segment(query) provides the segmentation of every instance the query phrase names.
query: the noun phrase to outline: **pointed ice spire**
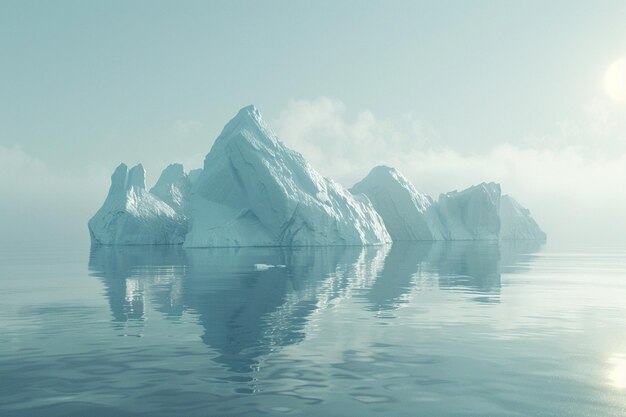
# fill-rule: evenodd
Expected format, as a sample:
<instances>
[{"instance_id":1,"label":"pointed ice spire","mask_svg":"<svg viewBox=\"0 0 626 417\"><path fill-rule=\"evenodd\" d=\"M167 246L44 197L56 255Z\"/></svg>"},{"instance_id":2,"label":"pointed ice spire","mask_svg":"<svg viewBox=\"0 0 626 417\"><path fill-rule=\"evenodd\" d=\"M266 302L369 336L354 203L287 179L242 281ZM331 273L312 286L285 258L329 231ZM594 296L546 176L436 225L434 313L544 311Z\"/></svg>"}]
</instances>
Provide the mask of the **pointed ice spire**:
<instances>
[{"instance_id":1,"label":"pointed ice spire","mask_svg":"<svg viewBox=\"0 0 626 417\"><path fill-rule=\"evenodd\" d=\"M427 196L419 193L412 184L401 172L394 168L382 165L374 167L366 177L349 189L353 193L366 195L382 218L393 240L439 240L445 238L445 231L438 214L432 205L432 200Z\"/></svg>"},{"instance_id":2,"label":"pointed ice spire","mask_svg":"<svg viewBox=\"0 0 626 417\"><path fill-rule=\"evenodd\" d=\"M185 177L184 168L182 164L178 163L174 163L167 166L162 172L154 187L149 191L158 195L158 191L166 188L176 183Z\"/></svg>"},{"instance_id":3,"label":"pointed ice spire","mask_svg":"<svg viewBox=\"0 0 626 417\"><path fill-rule=\"evenodd\" d=\"M128 169L127 164L121 163L115 170L111 177L111 185L109 189L108 198L117 195L125 193L126 189L126 185L128 174Z\"/></svg>"},{"instance_id":4,"label":"pointed ice spire","mask_svg":"<svg viewBox=\"0 0 626 417\"><path fill-rule=\"evenodd\" d=\"M128 173L128 177L126 187L127 190L130 190L131 187L137 190L141 189L145 189L146 185L145 180L145 176L146 172L142 164L136 164Z\"/></svg>"},{"instance_id":5,"label":"pointed ice spire","mask_svg":"<svg viewBox=\"0 0 626 417\"><path fill-rule=\"evenodd\" d=\"M189 191L190 183L187 176L184 171L183 164L176 163L168 166L163 171L154 187L150 189L150 193L156 196L176 210L182 209L186 204L187 195Z\"/></svg>"},{"instance_id":6,"label":"pointed ice spire","mask_svg":"<svg viewBox=\"0 0 626 417\"><path fill-rule=\"evenodd\" d=\"M255 141L271 147L275 147L280 142L278 138L265 121L259 110L253 105L249 105L239 110L237 114L228 122L214 143L214 147L218 147L223 146L233 138L242 136L249 141Z\"/></svg>"}]
</instances>

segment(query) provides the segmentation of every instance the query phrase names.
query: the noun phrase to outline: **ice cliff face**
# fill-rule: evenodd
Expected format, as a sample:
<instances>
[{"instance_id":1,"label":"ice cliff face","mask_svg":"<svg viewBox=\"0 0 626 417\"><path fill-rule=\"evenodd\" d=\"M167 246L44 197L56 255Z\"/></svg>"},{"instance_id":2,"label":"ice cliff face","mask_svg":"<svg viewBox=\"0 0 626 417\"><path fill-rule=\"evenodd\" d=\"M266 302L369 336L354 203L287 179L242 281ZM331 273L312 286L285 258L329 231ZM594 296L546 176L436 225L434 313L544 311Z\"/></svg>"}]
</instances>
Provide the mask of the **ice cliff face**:
<instances>
[{"instance_id":1,"label":"ice cliff face","mask_svg":"<svg viewBox=\"0 0 626 417\"><path fill-rule=\"evenodd\" d=\"M483 183L460 191L455 191L440 195L437 204L444 225L447 232L446 239L451 240L498 240L500 228L499 210L501 189L498 183Z\"/></svg>"},{"instance_id":2,"label":"ice cliff face","mask_svg":"<svg viewBox=\"0 0 626 417\"><path fill-rule=\"evenodd\" d=\"M358 199L340 186L317 173L300 154L289 149L270 131L256 108L249 106L241 110L225 127L205 159L203 170L194 182L191 200L191 226L185 242L185 247L242 246L353 245L381 244L392 241L381 218L367 199Z\"/></svg>"},{"instance_id":3,"label":"ice cliff face","mask_svg":"<svg viewBox=\"0 0 626 417\"><path fill-rule=\"evenodd\" d=\"M419 193L411 183L396 169L384 166L377 166L361 181L353 186L350 191L355 194L363 194L368 197L377 211L381 216L389 233L394 241L433 240L442 240L446 238L446 232L440 218L438 211L431 198Z\"/></svg>"},{"instance_id":4,"label":"ice cliff face","mask_svg":"<svg viewBox=\"0 0 626 417\"><path fill-rule=\"evenodd\" d=\"M500 185L493 183L484 183L464 190L441 194L437 200L422 194L396 169L382 166L376 167L349 191L316 172L300 154L286 147L270 130L255 107L249 106L242 109L224 128L205 159L203 168L185 173L182 164L172 164L164 170L154 187L147 192L143 167L138 165L130 169L122 163L111 176L111 187L103 205L88 223L93 244L116 245L157 244L183 244L187 247L205 247L352 245L371 245L388 243L394 240L456 240L545 239L545 235L527 210L510 197L500 195Z\"/></svg>"},{"instance_id":5,"label":"ice cliff face","mask_svg":"<svg viewBox=\"0 0 626 417\"><path fill-rule=\"evenodd\" d=\"M109 245L162 244L179 244L183 242L187 229L187 221L181 209L181 205L176 204L177 200L181 202L186 198L184 190L177 187L184 182L183 177L175 177L173 173L176 169L166 169L154 189L156 194L147 191L145 183L145 170L141 164L134 166L130 171L125 164L120 164L112 175L109 192L103 205L89 221L88 225L91 237L93 243Z\"/></svg>"},{"instance_id":6,"label":"ice cliff face","mask_svg":"<svg viewBox=\"0 0 626 417\"><path fill-rule=\"evenodd\" d=\"M514 199L508 195L502 195L500 202L500 213L501 225L500 236L502 240L546 240L546 234L541 229L532 216L529 210L523 207Z\"/></svg>"}]
</instances>

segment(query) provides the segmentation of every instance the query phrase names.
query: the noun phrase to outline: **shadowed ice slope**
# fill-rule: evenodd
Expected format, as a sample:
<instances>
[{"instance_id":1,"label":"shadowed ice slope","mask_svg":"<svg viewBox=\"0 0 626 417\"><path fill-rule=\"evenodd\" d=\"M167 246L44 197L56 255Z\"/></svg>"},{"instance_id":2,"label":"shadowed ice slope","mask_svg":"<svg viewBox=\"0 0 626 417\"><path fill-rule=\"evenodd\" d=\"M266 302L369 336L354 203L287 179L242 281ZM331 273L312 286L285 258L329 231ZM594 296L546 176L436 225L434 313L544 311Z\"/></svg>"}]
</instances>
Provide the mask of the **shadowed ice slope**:
<instances>
[{"instance_id":1,"label":"shadowed ice slope","mask_svg":"<svg viewBox=\"0 0 626 417\"><path fill-rule=\"evenodd\" d=\"M248 246L289 246L382 244L391 240L379 215L365 198L363 202L334 182L323 177L312 168L300 154L289 149L269 130L257 109L250 106L241 110L225 127L205 159L204 168L194 186L191 201L191 227L185 242L185 247Z\"/></svg>"},{"instance_id":2,"label":"shadowed ice slope","mask_svg":"<svg viewBox=\"0 0 626 417\"><path fill-rule=\"evenodd\" d=\"M500 208L501 230L500 235L502 240L546 240L546 236L532 216L529 210L523 207L514 199L508 195L503 195L500 204Z\"/></svg>"},{"instance_id":3,"label":"shadowed ice slope","mask_svg":"<svg viewBox=\"0 0 626 417\"><path fill-rule=\"evenodd\" d=\"M446 232L442 223L437 209L430 197L420 194L410 182L396 169L384 166L377 166L361 181L353 186L350 191L356 194L365 194L370 200L383 219L389 233L394 241L435 240L441 240L446 238Z\"/></svg>"}]
</instances>

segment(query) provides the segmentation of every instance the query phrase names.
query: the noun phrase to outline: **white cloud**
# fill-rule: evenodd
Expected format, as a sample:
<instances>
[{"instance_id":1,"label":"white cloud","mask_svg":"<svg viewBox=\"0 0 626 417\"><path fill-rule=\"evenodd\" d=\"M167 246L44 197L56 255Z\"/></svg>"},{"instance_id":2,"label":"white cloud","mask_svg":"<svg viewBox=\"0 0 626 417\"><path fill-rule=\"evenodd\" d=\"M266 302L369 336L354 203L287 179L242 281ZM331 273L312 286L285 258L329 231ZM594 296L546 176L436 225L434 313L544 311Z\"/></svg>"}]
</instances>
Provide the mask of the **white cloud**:
<instances>
[{"instance_id":1,"label":"white cloud","mask_svg":"<svg viewBox=\"0 0 626 417\"><path fill-rule=\"evenodd\" d=\"M33 158L16 146L11 148L0 146L0 166L3 171L7 173L14 173L14 175L23 171L41 173L45 171L45 164L37 159ZM1 184L7 185L6 179ZM17 181L10 181L11 185Z\"/></svg>"},{"instance_id":2,"label":"white cloud","mask_svg":"<svg viewBox=\"0 0 626 417\"><path fill-rule=\"evenodd\" d=\"M194 119L179 119L175 120L172 126L173 129L176 134L182 136L187 136L191 134L195 133L199 131L203 128L203 124L199 121Z\"/></svg>"},{"instance_id":3,"label":"white cloud","mask_svg":"<svg viewBox=\"0 0 626 417\"><path fill-rule=\"evenodd\" d=\"M341 182L352 182L365 174L367 169L376 164L392 163L403 155L417 152L427 146L429 141L437 136L436 132L413 113L407 113L394 118L380 120L369 110L360 111L351 121L347 119L345 105L339 100L323 97L315 100L294 100L281 112L275 125L279 134L287 144L304 154L314 166L326 174Z\"/></svg>"}]
</instances>

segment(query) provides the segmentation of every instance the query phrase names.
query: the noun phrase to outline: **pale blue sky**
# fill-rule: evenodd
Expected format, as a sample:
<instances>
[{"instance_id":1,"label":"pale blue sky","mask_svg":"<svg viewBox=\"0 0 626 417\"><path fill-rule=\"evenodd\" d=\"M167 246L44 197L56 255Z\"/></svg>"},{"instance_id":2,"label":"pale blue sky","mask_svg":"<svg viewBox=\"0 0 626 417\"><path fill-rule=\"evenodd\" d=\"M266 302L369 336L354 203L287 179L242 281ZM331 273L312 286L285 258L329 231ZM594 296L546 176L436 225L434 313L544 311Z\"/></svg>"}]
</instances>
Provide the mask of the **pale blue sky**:
<instances>
[{"instance_id":1,"label":"pale blue sky","mask_svg":"<svg viewBox=\"0 0 626 417\"><path fill-rule=\"evenodd\" d=\"M318 1L314 2L294 1L14 1L0 0L0 150L12 158L32 159L50 174L75 176L81 172L97 173L98 181L79 215L80 220L99 205L106 192L109 172L121 161L146 163L152 181L166 162L199 160L227 120L241 107L253 102L281 132L298 132L286 119L298 99L314 106L325 97L339 106L342 120L352 123L362 111L369 111L380 121L396 120L409 113L432 133L427 140L462 155L486 155L503 142L524 148L529 142L563 136L563 129L595 109L594 99L602 96L603 73L614 60L626 54L626 2L620 1ZM348 182L367 172L369 166L356 167L354 176L343 175L320 160L312 159L323 173ZM533 184L514 189L531 203L542 198L529 192ZM442 191L424 179L422 186L429 192ZM455 184L455 178L440 182L442 187ZM624 146L609 147L623 155ZM297 147L299 138L285 138ZM608 110L600 104L600 119Z\"/></svg>"},{"instance_id":2,"label":"pale blue sky","mask_svg":"<svg viewBox=\"0 0 626 417\"><path fill-rule=\"evenodd\" d=\"M172 146L165 130L176 120L202 120L214 134L241 106L254 102L267 115L274 115L292 98L338 97L352 110L366 108L383 117L413 110L441 130L443 138L465 150L479 148L532 131L550 131L557 120L571 116L596 87L603 68L626 49L626 6L625 2L519 1L462 2L374 1L309 2L295 1L248 2L170 1L5 1L0 2L0 49L2 78L0 82L0 142L6 145L19 144L25 152L55 163L121 159L117 146L129 146L128 157L136 157L135 151L154 144L160 152ZM181 146L195 153L204 145L196 139ZM66 145L75 149L68 156Z\"/></svg>"}]
</instances>

